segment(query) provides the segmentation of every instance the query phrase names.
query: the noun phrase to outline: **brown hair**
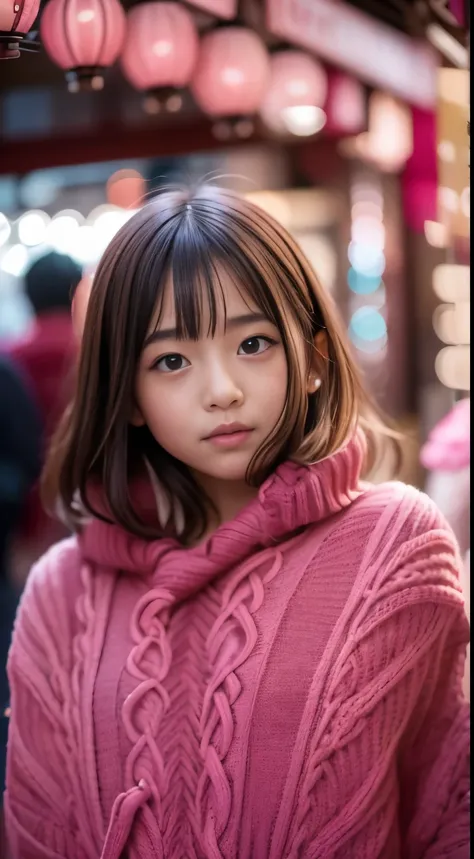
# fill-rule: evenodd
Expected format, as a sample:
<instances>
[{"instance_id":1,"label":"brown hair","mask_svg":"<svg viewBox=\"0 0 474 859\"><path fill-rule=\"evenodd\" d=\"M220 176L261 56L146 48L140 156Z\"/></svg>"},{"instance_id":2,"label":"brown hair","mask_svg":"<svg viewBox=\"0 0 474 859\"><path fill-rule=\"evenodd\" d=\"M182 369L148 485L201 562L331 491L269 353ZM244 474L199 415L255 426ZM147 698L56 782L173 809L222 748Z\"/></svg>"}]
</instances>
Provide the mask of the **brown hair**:
<instances>
[{"instance_id":1,"label":"brown hair","mask_svg":"<svg viewBox=\"0 0 474 859\"><path fill-rule=\"evenodd\" d=\"M136 369L151 320L160 315L165 285L171 275L179 337L199 338L205 305L210 311L210 334L214 333L217 322L218 269L224 268L280 331L289 367L286 405L276 427L249 465L247 481L258 486L279 462L287 458L310 464L330 455L346 443L358 425L365 432L371 463L380 437L389 434L365 392L347 342L346 336L329 294L321 286L305 256L290 235L267 213L234 193L212 185L193 190L167 191L148 203L123 226L107 248L96 273L87 311L75 394L52 443L43 478L44 500L51 510L59 503L72 527L78 527L77 493L86 512L104 518L104 512L95 509L87 490L93 482L98 482L110 517L133 533L151 538L163 533L146 525L137 514L130 497L130 482L140 471L146 458L171 504L180 503L184 516L183 542L196 537L206 528L209 505L188 469L159 446L146 426L138 428L130 424ZM329 354L319 392L309 397L306 391L307 372L312 360L316 333L325 330ZM290 318L306 345L308 366L301 368L291 336Z\"/></svg>"}]
</instances>

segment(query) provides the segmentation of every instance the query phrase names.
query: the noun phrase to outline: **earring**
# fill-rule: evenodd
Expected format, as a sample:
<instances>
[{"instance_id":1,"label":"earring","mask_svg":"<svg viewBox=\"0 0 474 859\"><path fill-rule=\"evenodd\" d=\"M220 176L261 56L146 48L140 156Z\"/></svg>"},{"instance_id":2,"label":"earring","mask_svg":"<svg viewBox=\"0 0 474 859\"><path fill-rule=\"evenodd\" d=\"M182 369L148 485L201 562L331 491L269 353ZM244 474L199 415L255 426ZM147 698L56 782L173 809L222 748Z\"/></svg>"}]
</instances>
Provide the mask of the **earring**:
<instances>
[{"instance_id":1,"label":"earring","mask_svg":"<svg viewBox=\"0 0 474 859\"><path fill-rule=\"evenodd\" d=\"M314 392L316 392L321 386L322 382L320 378L318 377L313 377L311 381L312 387Z\"/></svg>"}]
</instances>

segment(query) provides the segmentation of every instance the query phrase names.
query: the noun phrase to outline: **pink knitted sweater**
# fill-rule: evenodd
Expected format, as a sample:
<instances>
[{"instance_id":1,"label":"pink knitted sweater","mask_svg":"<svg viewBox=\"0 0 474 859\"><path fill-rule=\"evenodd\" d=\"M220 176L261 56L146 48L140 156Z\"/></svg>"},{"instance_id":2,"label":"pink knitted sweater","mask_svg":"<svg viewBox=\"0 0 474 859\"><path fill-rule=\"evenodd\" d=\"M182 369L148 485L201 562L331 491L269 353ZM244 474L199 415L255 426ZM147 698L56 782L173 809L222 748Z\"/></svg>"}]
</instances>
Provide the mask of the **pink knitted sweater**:
<instances>
[{"instance_id":1,"label":"pink knitted sweater","mask_svg":"<svg viewBox=\"0 0 474 859\"><path fill-rule=\"evenodd\" d=\"M458 554L450 532L429 500L415 490L396 483L373 487L359 483L362 451L357 439L339 453L309 469L286 463L262 486L258 498L201 546L188 550L169 539L146 543L111 525L94 520L81 536L56 545L33 569L19 611L9 663L12 697L5 812L13 859L317 859L463 859L469 855L468 712L460 690L468 631L458 579Z\"/></svg>"}]
</instances>

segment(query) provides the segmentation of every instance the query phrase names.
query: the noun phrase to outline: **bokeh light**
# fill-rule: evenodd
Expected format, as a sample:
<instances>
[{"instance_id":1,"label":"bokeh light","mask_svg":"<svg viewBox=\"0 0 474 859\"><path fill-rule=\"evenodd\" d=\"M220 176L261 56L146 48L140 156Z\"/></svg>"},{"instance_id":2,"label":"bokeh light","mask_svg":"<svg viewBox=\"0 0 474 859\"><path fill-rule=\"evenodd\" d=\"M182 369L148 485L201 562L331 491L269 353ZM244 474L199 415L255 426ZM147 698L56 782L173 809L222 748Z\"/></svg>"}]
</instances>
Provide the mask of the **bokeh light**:
<instances>
[{"instance_id":1,"label":"bokeh light","mask_svg":"<svg viewBox=\"0 0 474 859\"><path fill-rule=\"evenodd\" d=\"M70 210L65 210L55 215L48 225L46 230L45 239L48 245L59 253L72 254L74 250L74 246L82 217L80 213Z\"/></svg>"},{"instance_id":2,"label":"bokeh light","mask_svg":"<svg viewBox=\"0 0 474 859\"><path fill-rule=\"evenodd\" d=\"M146 184L144 178L137 170L129 169L123 169L115 172L108 180L106 186L106 193L108 202L113 205L125 209L135 208L143 202L146 192Z\"/></svg>"},{"instance_id":3,"label":"bokeh light","mask_svg":"<svg viewBox=\"0 0 474 859\"><path fill-rule=\"evenodd\" d=\"M347 278L348 285L351 291L359 295L368 295L374 293L378 290L382 283L380 276L370 276L358 271L351 267L349 270Z\"/></svg>"},{"instance_id":4,"label":"bokeh light","mask_svg":"<svg viewBox=\"0 0 474 859\"><path fill-rule=\"evenodd\" d=\"M363 244L356 242L351 242L348 252L348 257L351 264L354 269L369 277L381 277L385 269L386 263L384 253L377 245L367 244Z\"/></svg>"},{"instance_id":5,"label":"bokeh light","mask_svg":"<svg viewBox=\"0 0 474 859\"><path fill-rule=\"evenodd\" d=\"M370 305L366 305L356 310L352 317L350 324L350 333L356 340L374 342L381 340L387 335L387 328L385 320L381 313L374 307Z\"/></svg>"},{"instance_id":6,"label":"bokeh light","mask_svg":"<svg viewBox=\"0 0 474 859\"><path fill-rule=\"evenodd\" d=\"M44 211L29 211L20 217L18 224L18 236L21 243L27 246L32 247L40 244L45 241L47 233L47 229L51 219Z\"/></svg>"},{"instance_id":7,"label":"bokeh light","mask_svg":"<svg viewBox=\"0 0 474 859\"><path fill-rule=\"evenodd\" d=\"M21 277L25 272L28 262L28 253L26 247L22 244L15 244L10 247L3 256L0 267L4 272L16 277Z\"/></svg>"},{"instance_id":8,"label":"bokeh light","mask_svg":"<svg viewBox=\"0 0 474 859\"><path fill-rule=\"evenodd\" d=\"M11 233L11 226L9 221L7 217L0 211L0 248L7 243L10 237Z\"/></svg>"}]
</instances>

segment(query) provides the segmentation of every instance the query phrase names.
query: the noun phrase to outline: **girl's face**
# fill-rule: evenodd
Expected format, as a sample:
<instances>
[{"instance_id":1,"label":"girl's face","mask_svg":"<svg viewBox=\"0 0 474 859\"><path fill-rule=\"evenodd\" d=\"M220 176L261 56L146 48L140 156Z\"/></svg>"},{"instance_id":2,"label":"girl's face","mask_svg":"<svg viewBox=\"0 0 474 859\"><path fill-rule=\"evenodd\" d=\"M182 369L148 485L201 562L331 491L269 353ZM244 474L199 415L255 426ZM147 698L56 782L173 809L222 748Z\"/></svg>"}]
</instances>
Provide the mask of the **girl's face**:
<instances>
[{"instance_id":1,"label":"girl's face","mask_svg":"<svg viewBox=\"0 0 474 859\"><path fill-rule=\"evenodd\" d=\"M205 334L197 340L178 340L175 332L176 320L171 287L167 292L158 329L151 325L138 368L135 393L136 409L133 421L136 425L146 424L159 445L187 466L199 477L228 481L244 481L249 462L277 424L285 404L288 372L284 349L278 329L264 317L258 307L242 297L230 278L223 273L221 280L224 301L218 309L218 323L214 336ZM208 319L204 313L203 332L208 331Z\"/></svg>"}]
</instances>

